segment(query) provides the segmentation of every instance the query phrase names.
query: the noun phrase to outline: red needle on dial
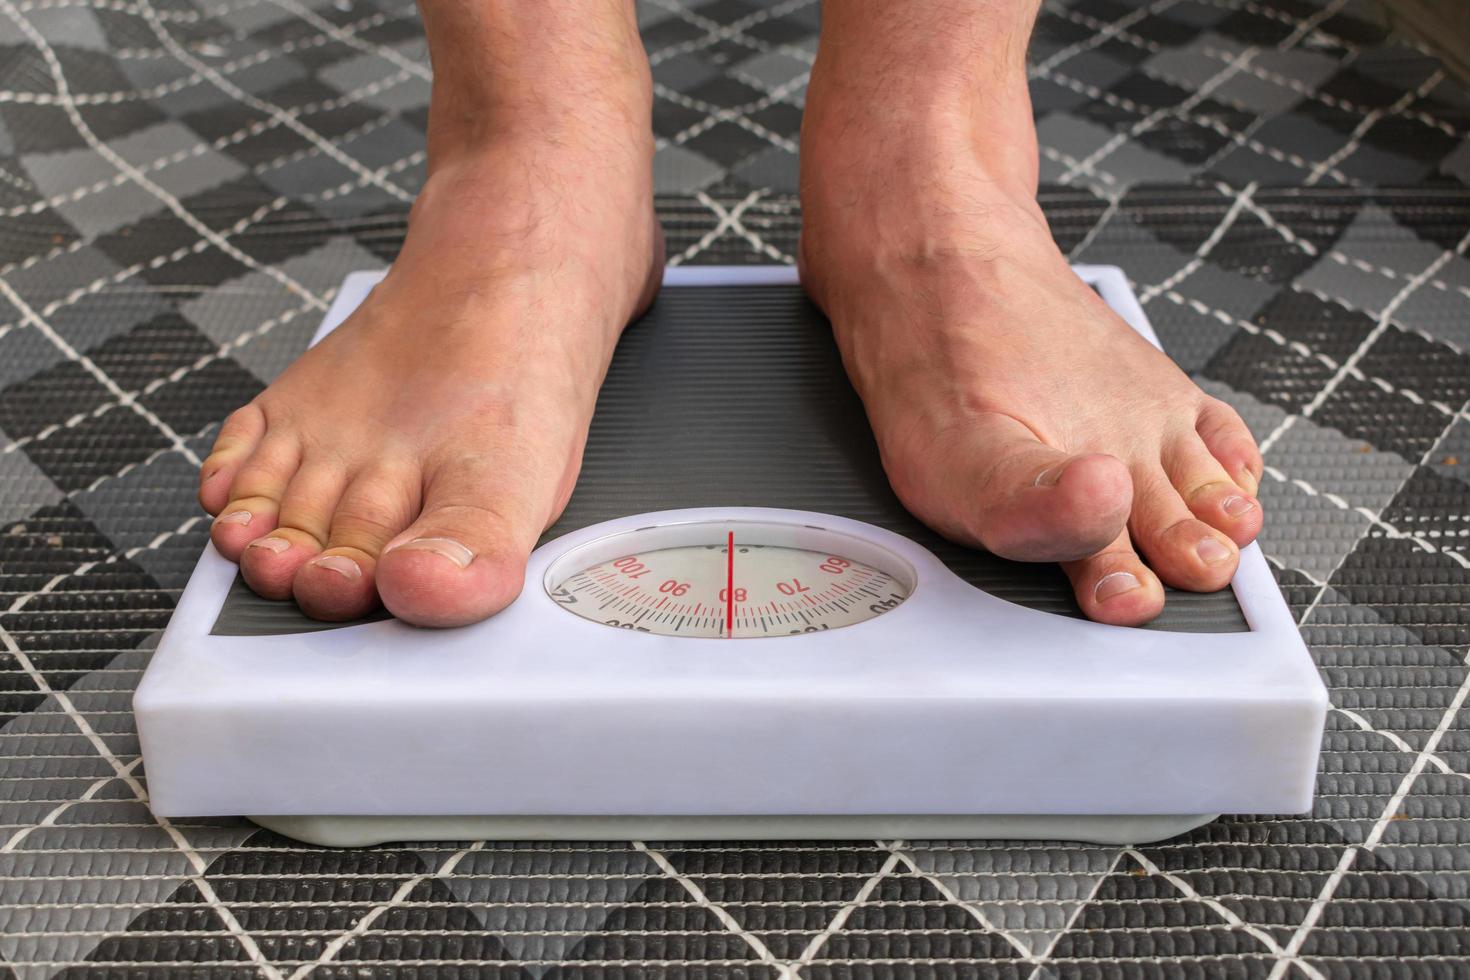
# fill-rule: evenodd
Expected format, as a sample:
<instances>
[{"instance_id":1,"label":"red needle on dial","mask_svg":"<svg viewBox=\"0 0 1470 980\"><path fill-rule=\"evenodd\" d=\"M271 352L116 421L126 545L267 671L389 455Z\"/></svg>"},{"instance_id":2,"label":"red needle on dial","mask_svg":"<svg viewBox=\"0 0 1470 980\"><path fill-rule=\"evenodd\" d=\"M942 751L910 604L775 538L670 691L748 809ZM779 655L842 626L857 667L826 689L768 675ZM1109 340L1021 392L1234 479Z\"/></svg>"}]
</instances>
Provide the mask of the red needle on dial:
<instances>
[{"instance_id":1,"label":"red needle on dial","mask_svg":"<svg viewBox=\"0 0 1470 980\"><path fill-rule=\"evenodd\" d=\"M733 530L728 533L727 544L727 636L733 636L734 589L733 582L734 554L734 539Z\"/></svg>"}]
</instances>

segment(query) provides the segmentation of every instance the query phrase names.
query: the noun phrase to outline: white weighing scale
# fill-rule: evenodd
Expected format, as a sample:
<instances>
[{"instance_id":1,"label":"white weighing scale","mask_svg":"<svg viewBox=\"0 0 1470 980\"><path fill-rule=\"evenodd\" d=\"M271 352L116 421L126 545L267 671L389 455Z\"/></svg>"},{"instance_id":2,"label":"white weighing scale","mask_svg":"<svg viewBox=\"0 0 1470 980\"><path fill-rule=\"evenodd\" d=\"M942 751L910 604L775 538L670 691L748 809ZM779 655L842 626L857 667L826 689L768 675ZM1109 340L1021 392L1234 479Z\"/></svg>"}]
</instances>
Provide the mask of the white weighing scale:
<instances>
[{"instance_id":1,"label":"white weighing scale","mask_svg":"<svg viewBox=\"0 0 1470 980\"><path fill-rule=\"evenodd\" d=\"M287 836L332 846L435 839L1057 838L1132 844L1174 836L1226 813L1297 813L1309 809L1327 695L1258 547L1245 547L1231 588L1208 596L1170 591L1165 613L1148 628L1111 627L1082 620L1056 567L1016 564L942 541L903 511L884 481L872 437L821 316L803 298L789 267L670 268L656 306L625 334L600 397L576 494L530 560L524 592L507 610L475 626L440 631L412 628L382 615L347 625L309 621L291 604L258 599L212 546L203 554L134 699L153 812L167 817L246 816ZM1158 343L1119 269L1076 269L1139 333ZM349 275L317 340L360 303L381 274Z\"/></svg>"}]
</instances>

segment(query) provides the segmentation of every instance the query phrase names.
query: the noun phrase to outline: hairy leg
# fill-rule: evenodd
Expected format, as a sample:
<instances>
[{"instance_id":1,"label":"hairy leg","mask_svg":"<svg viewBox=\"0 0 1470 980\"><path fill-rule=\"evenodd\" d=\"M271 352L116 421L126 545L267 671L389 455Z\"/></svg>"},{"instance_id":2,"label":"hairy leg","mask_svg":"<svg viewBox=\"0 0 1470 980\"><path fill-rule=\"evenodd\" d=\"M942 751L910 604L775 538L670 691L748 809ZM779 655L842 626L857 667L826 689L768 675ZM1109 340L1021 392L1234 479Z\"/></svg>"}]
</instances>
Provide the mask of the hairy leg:
<instances>
[{"instance_id":1,"label":"hairy leg","mask_svg":"<svg viewBox=\"0 0 1470 980\"><path fill-rule=\"evenodd\" d=\"M662 269L662 244L651 196L651 84L630 3L619 0L570 0L541 4L424 0L421 4L434 70L428 141L430 175L410 214L407 238L387 277L351 318L227 421L201 472L200 501L215 516L212 540L262 596L296 599L308 614L329 620L360 616L381 601L399 618L421 625L457 625L488 617L517 597L528 553L571 494L597 390L622 327L651 301Z\"/></svg>"},{"instance_id":2,"label":"hairy leg","mask_svg":"<svg viewBox=\"0 0 1470 980\"><path fill-rule=\"evenodd\" d=\"M1213 590L1226 584L1263 517L1255 496L1261 460L1247 429L1229 407L1205 395L1170 360L1142 340L1071 272L1036 201L1038 158L1023 58L1038 0L902 3L879 0L828 0L802 128L801 187L804 223L800 254L804 285L831 318L844 362L866 405L893 487L915 514L948 536L1019 560L1062 561L1087 616L1109 623L1134 624L1155 617L1163 606L1162 581L1184 589Z\"/></svg>"}]
</instances>

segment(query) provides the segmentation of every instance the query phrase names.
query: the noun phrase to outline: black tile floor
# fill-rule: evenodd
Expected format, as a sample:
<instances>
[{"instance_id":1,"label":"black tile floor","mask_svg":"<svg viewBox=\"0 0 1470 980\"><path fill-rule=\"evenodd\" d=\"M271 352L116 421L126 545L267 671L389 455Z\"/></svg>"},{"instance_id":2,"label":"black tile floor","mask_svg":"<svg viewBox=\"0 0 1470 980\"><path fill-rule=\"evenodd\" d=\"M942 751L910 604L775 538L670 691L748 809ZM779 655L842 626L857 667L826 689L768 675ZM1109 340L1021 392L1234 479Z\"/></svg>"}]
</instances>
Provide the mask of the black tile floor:
<instances>
[{"instance_id":1,"label":"black tile floor","mask_svg":"<svg viewBox=\"0 0 1470 980\"><path fill-rule=\"evenodd\" d=\"M1058 239L1075 260L1122 265L1172 354L1210 391L1237 406L1266 448L1268 526L1260 539L1333 694L1315 811L1308 817L1227 818L1181 839L1141 848L945 841L417 845L338 853L300 846L237 820L158 822L149 815L128 698L207 533L194 499L194 469L226 410L250 397L301 351L345 272L390 261L422 173L428 74L420 29L408 0L0 0L0 798L0 968L17 976L820 977L1470 977L1470 492L1470 93L1421 50L1390 33L1374 0L1046 0L1032 49L1031 76L1043 157L1043 201ZM656 80L657 190L673 263L793 261L797 129L819 21L816 2L640 3L638 9Z\"/></svg>"}]
</instances>

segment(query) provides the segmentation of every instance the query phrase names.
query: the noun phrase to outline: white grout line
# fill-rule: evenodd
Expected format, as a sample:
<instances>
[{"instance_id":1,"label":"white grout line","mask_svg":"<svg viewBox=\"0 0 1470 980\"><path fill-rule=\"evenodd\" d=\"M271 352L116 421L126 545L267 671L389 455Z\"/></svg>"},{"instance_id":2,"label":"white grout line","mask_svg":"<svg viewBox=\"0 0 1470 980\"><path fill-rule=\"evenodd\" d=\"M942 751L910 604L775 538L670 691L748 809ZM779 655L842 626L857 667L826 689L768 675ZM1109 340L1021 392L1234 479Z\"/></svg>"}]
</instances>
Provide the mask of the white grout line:
<instances>
[{"instance_id":1,"label":"white grout line","mask_svg":"<svg viewBox=\"0 0 1470 980\"><path fill-rule=\"evenodd\" d=\"M1118 194L1112 196L1098 219L1083 237L1067 252L1067 257L1070 261L1082 254L1092 243L1107 223L1117 213L1124 195Z\"/></svg>"},{"instance_id":2,"label":"white grout line","mask_svg":"<svg viewBox=\"0 0 1470 980\"><path fill-rule=\"evenodd\" d=\"M1062 174L1057 181L1062 184L1067 184L1080 173L1102 161L1130 140L1152 128L1165 118L1171 116L1182 116L1245 67L1259 52L1259 48L1249 47L1228 62L1226 66L1200 84L1190 96L1175 106L1160 107L1122 133L1117 133L1100 147L1079 163L1077 167Z\"/></svg>"},{"instance_id":3,"label":"white grout line","mask_svg":"<svg viewBox=\"0 0 1470 980\"><path fill-rule=\"evenodd\" d=\"M1436 728L1426 741L1410 770L1403 778L1362 845L1352 845L1347 848L1274 965L1267 980L1279 980L1294 963L1300 967L1308 966L1299 958L1305 942L1318 923L1327 905L1362 851L1374 851L1380 843L1389 824L1397 814L1410 789L1421 773L1439 742L1455 719L1470 693L1470 674L1467 674Z\"/></svg>"},{"instance_id":4,"label":"white grout line","mask_svg":"<svg viewBox=\"0 0 1470 980\"><path fill-rule=\"evenodd\" d=\"M896 841L891 848L911 871L926 880L950 902L970 915L985 931L1001 937L1014 949L1025 962L1038 966L1040 965L1039 957L1028 946L1005 929L991 922L979 907L960 898L952 889L936 876L920 869L912 858L898 846L903 842Z\"/></svg>"},{"instance_id":5,"label":"white grout line","mask_svg":"<svg viewBox=\"0 0 1470 980\"><path fill-rule=\"evenodd\" d=\"M716 226L691 245L682 254L670 258L667 263L671 267L678 266L700 254L727 231L734 228L741 214L760 199L765 192L758 189L751 192L731 209L727 210L702 190L696 193L696 198L718 218Z\"/></svg>"},{"instance_id":6,"label":"white grout line","mask_svg":"<svg viewBox=\"0 0 1470 980\"><path fill-rule=\"evenodd\" d=\"M1384 322L1388 319L1388 314L1404 302L1412 292L1424 282L1425 278L1447 261L1449 256L1462 253L1470 243L1470 232L1467 232L1453 250L1448 250L1428 266L1396 295L1385 308ZM1440 444L1455 425L1460 414L1456 412L1418 462L1417 466L1400 484L1394 495L1406 484L1418 467L1424 466L1437 450ZM1346 554L1324 578L1324 582L1298 620L1298 624L1306 624L1311 615L1322 601L1328 588L1327 584L1346 559ZM1266 451L1284 432L1288 430L1293 419L1304 416L1292 413L1262 442L1261 451L1263 458ZM1466 558L1455 551L1445 550L1446 554L1462 565L1467 564ZM1352 357L1358 357L1366 350L1367 338L1354 352ZM1375 522L1381 520L1381 509L1374 518ZM1465 408L1470 408L1470 401L1467 401ZM1342 375L1334 375L1333 381ZM1389 497L1389 501L1395 498ZM1432 547L1428 550L1436 550Z\"/></svg>"},{"instance_id":7,"label":"white grout line","mask_svg":"<svg viewBox=\"0 0 1470 980\"><path fill-rule=\"evenodd\" d=\"M1470 568L1470 560L1451 547L1435 544L1412 532L1404 531L1383 520L1381 514L1361 505L1354 505L1339 495L1331 492L1320 490L1304 480L1290 477L1278 468L1270 464L1264 464L1263 472L1278 482L1288 483L1310 496L1322 498L1342 510L1349 510L1367 519L1371 525L1383 530L1389 538L1411 541L1425 552L1445 555L1464 567Z\"/></svg>"},{"instance_id":8,"label":"white grout line","mask_svg":"<svg viewBox=\"0 0 1470 980\"><path fill-rule=\"evenodd\" d=\"M104 787L118 778L118 772L95 780L79 797L65 800L46 814L41 820L17 831L0 848L0 853L13 852L20 843L33 832L41 828L53 826L59 817L78 804L89 801ZM142 761L141 756L124 766L123 773L130 774Z\"/></svg>"},{"instance_id":9,"label":"white grout line","mask_svg":"<svg viewBox=\"0 0 1470 980\"><path fill-rule=\"evenodd\" d=\"M1140 306L1145 306L1160 294L1173 289L1201 267L1210 253L1233 225L1248 204L1258 185L1254 180L1236 194L1232 203L1210 234L1200 245L1186 264L1160 283L1147 287L1138 297Z\"/></svg>"},{"instance_id":10,"label":"white grout line","mask_svg":"<svg viewBox=\"0 0 1470 980\"><path fill-rule=\"evenodd\" d=\"M1396 733L1376 728L1365 718L1356 712L1333 705L1328 707L1330 712L1341 715L1349 719L1362 731L1379 736L1392 744L1397 750L1412 756L1417 755L1418 751ZM1439 755L1431 753L1428 762L1433 764L1442 774L1459 776L1470 780L1470 774L1457 771Z\"/></svg>"},{"instance_id":11,"label":"white grout line","mask_svg":"<svg viewBox=\"0 0 1470 980\"><path fill-rule=\"evenodd\" d=\"M1236 131L1219 119L1185 112L1177 114L1179 118L1216 132L1230 140L1232 145L1242 147L1273 160L1308 173L1315 163L1295 153L1287 152L1253 138L1250 134L1267 120L1264 116L1257 117L1245 131ZM1149 107L1053 70L1044 76L1047 80L1110 105L1143 115L1155 111ZM1232 147L1223 147L1217 155L1196 168L1196 172L1207 173L1220 154L1228 151ZM1339 171L1330 169L1329 174L1344 184L1356 183Z\"/></svg>"},{"instance_id":12,"label":"white grout line","mask_svg":"<svg viewBox=\"0 0 1470 980\"><path fill-rule=\"evenodd\" d=\"M273 266L264 265L234 246L188 211L176 197L137 170L97 136L81 115L71 96L64 70L53 48L31 23L16 12L12 0L0 0L0 6L37 48L47 65L66 114L77 132L91 148L141 188L162 202L167 208L199 234L230 256L253 270L262 272L296 295L307 297L313 295L294 280Z\"/></svg>"},{"instance_id":13,"label":"white grout line","mask_svg":"<svg viewBox=\"0 0 1470 980\"><path fill-rule=\"evenodd\" d=\"M1442 70L1436 70L1419 87L1406 93L1388 107L1376 110L1361 119L1350 135L1348 142L1319 163L1305 179L1305 186L1314 186L1326 171L1335 167L1354 152L1367 132L1384 116L1392 117L1399 114L1413 102L1426 95L1446 77Z\"/></svg>"},{"instance_id":14,"label":"white grout line","mask_svg":"<svg viewBox=\"0 0 1470 980\"><path fill-rule=\"evenodd\" d=\"M1453 249L1446 249L1432 262L1408 281L1383 308L1375 326L1318 393L1299 413L1290 414L1261 442L1260 449L1263 456L1297 418L1310 418L1351 372L1373 344L1390 327L1393 315L1420 287L1454 257L1470 246L1470 233L1466 233Z\"/></svg>"},{"instance_id":15,"label":"white grout line","mask_svg":"<svg viewBox=\"0 0 1470 980\"><path fill-rule=\"evenodd\" d=\"M1321 93L1317 89L1298 80L1269 70L1257 65L1251 65L1245 71L1262 80L1297 93L1314 101L1356 115L1362 116L1375 111L1374 107L1365 106L1343 99ZM1399 113L1404 117L1413 119L1455 138L1468 135L1451 124L1428 113L1416 110ZM1206 45L1196 50L1205 55L1219 59L1228 58L1228 51Z\"/></svg>"},{"instance_id":16,"label":"white grout line","mask_svg":"<svg viewBox=\"0 0 1470 980\"><path fill-rule=\"evenodd\" d=\"M837 912L824 930L813 937L800 955L787 969L786 974L792 977L800 977L800 970L812 962L827 942L843 928L853 913L868 900L881 882L889 875L900 862L899 854L881 841L876 841L879 847L890 851L889 856L881 866ZM895 841L892 846L900 846L903 842Z\"/></svg>"},{"instance_id":17,"label":"white grout line","mask_svg":"<svg viewBox=\"0 0 1470 980\"><path fill-rule=\"evenodd\" d=\"M743 939L762 962L784 971L784 965L760 939L747 931L722 907L711 901L701 888L687 876L682 875L662 853L649 847L643 841L632 841L632 846L649 857L666 875L678 882L697 904L709 911L727 930Z\"/></svg>"},{"instance_id":18,"label":"white grout line","mask_svg":"<svg viewBox=\"0 0 1470 980\"><path fill-rule=\"evenodd\" d=\"M290 12L302 21L331 38L363 52L376 55L406 71L426 80L432 80L432 70L387 46L362 40L358 35L359 28L355 25L340 27L328 21L309 8L292 0L270 0L274 5Z\"/></svg>"},{"instance_id":19,"label":"white grout line","mask_svg":"<svg viewBox=\"0 0 1470 980\"><path fill-rule=\"evenodd\" d=\"M0 294L21 312L24 320L29 323L70 360L80 365L111 393L117 400L144 419L173 444L174 448L196 465L201 462L176 431L154 413L123 389L90 358L75 349L21 297L7 280L0 278Z\"/></svg>"},{"instance_id":20,"label":"white grout line","mask_svg":"<svg viewBox=\"0 0 1470 980\"><path fill-rule=\"evenodd\" d=\"M1286 51L1293 48L1302 40L1313 32L1320 24L1334 16L1346 6L1347 0L1332 0L1317 12L1298 22L1298 26L1294 32L1278 44L1278 50Z\"/></svg>"},{"instance_id":21,"label":"white grout line","mask_svg":"<svg viewBox=\"0 0 1470 980\"><path fill-rule=\"evenodd\" d=\"M813 4L817 0L786 0L764 9L759 9L727 25L723 25L671 0L651 0L656 4L686 22L707 32L702 36L674 44L651 53L648 59L651 66L655 66L677 55L696 51L727 40L763 53L778 51L809 62L811 57L805 50L784 45L776 46L748 36L744 32L748 28Z\"/></svg>"},{"instance_id":22,"label":"white grout line","mask_svg":"<svg viewBox=\"0 0 1470 980\"><path fill-rule=\"evenodd\" d=\"M1180 0L1155 0L1145 6L1139 7L1086 38L1061 49L1028 71L1028 75L1035 77L1043 75L1051 69L1075 56L1102 44L1128 27L1137 22L1177 4Z\"/></svg>"},{"instance_id":23,"label":"white grout line","mask_svg":"<svg viewBox=\"0 0 1470 980\"><path fill-rule=\"evenodd\" d=\"M211 141L199 139L187 147L136 166L140 174L149 174L210 152L224 150L279 127L282 123L272 118L257 121ZM129 183L128 174L119 172L111 176L48 198L38 198L30 203L0 209L0 217L16 217L40 213L64 205L77 203L89 197ZM347 105L360 104L363 99L394 87L408 77L401 71L330 99L322 99L292 107L292 114L299 116L328 111ZM256 164L252 172L257 176L307 158L316 151L309 147ZM383 115L335 137L337 143L346 144L394 122L392 115Z\"/></svg>"},{"instance_id":24,"label":"white grout line","mask_svg":"<svg viewBox=\"0 0 1470 980\"><path fill-rule=\"evenodd\" d=\"M1085 899L1079 900L1061 929L1053 937L1045 949L1038 955L1033 970L1026 980L1043 980L1043 973L1057 946L1063 937L1070 933L1075 924L1085 909L1092 904L1103 885L1115 872L1124 854L1124 848L1117 848L1106 870L1097 878Z\"/></svg>"},{"instance_id":25,"label":"white grout line","mask_svg":"<svg viewBox=\"0 0 1470 980\"><path fill-rule=\"evenodd\" d=\"M159 20L150 0L141 0L140 7L154 32L177 60L197 72L201 72L219 89L241 103L269 115L297 134L320 148L324 154L400 201L411 203L415 197L395 183L376 176L361 162L343 151L330 140L277 105L252 95L188 52L181 46L163 22Z\"/></svg>"},{"instance_id":26,"label":"white grout line","mask_svg":"<svg viewBox=\"0 0 1470 980\"><path fill-rule=\"evenodd\" d=\"M654 93L670 102L705 114L705 118L690 125L666 141L658 141L662 145L682 145L721 122L731 122L771 144L795 154L799 153L799 144L772 131L749 118L753 114L780 102L789 94L807 84L809 72L797 76L775 89L759 88L766 93L762 97L747 104L725 108L699 100L655 82Z\"/></svg>"},{"instance_id":27,"label":"white grout line","mask_svg":"<svg viewBox=\"0 0 1470 980\"><path fill-rule=\"evenodd\" d=\"M193 72L147 88L132 88L103 92L72 94L71 98L78 106L114 106L130 102L147 102L205 84L207 80L203 73ZM264 63L278 57L323 46L331 42L331 37L317 34L285 42L277 47L260 49L240 58L214 66L222 74L233 74ZM59 105L63 103L62 97L54 93L4 90L0 92L0 102L28 105ZM379 12L344 26L348 29L367 29L386 23L389 18L387 14ZM166 50L158 49L157 57L173 57ZM160 11L160 18L167 11Z\"/></svg>"},{"instance_id":28,"label":"white grout line","mask_svg":"<svg viewBox=\"0 0 1470 980\"><path fill-rule=\"evenodd\" d=\"M70 571L57 574L40 589L19 595L3 613L9 614L21 611L29 601L39 596L52 593L59 585L76 576L85 574L96 567L115 563L121 560L128 560L145 551L155 550L168 540L186 533L199 523L207 519L205 515L199 514L190 517L173 530L162 532L145 545L137 546L111 554L107 558L83 563Z\"/></svg>"},{"instance_id":29,"label":"white grout line","mask_svg":"<svg viewBox=\"0 0 1470 980\"><path fill-rule=\"evenodd\" d=\"M191 882L229 930L247 957L268 980L284 980L280 972L266 959L252 936L244 929L231 911L220 899L205 874L209 865L168 819L154 816L158 826L163 829L194 869L194 874L181 876ZM139 802L147 804L147 792L131 772L131 767L123 765L86 718L75 706L67 692L55 690L6 629L0 624L0 642L40 691L55 700L103 759L113 767L117 778L127 785Z\"/></svg>"},{"instance_id":30,"label":"white grout line","mask_svg":"<svg viewBox=\"0 0 1470 980\"><path fill-rule=\"evenodd\" d=\"M361 936L383 915L395 907L401 906L416 887L426 880L443 878L451 874L456 866L469 854L483 848L485 841L476 841L468 847L452 853L434 872L420 874L407 880L396 890L387 903L379 904L358 919L352 928L341 933L326 945L316 959L301 966L289 976L287 980L303 980L319 967L330 962L353 940Z\"/></svg>"},{"instance_id":31,"label":"white grout line","mask_svg":"<svg viewBox=\"0 0 1470 980\"><path fill-rule=\"evenodd\" d=\"M1231 928L1245 932L1263 944L1268 951L1278 955L1282 953L1282 948L1269 933L1245 921L1215 897L1202 895L1185 880L1176 875L1165 872L1134 847L1129 847L1124 851L1149 874L1160 877L1167 881L1187 899L1202 903L1220 916ZM1319 971L1303 963L1303 968L1316 980L1326 980Z\"/></svg>"}]
</instances>

